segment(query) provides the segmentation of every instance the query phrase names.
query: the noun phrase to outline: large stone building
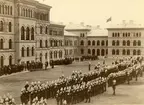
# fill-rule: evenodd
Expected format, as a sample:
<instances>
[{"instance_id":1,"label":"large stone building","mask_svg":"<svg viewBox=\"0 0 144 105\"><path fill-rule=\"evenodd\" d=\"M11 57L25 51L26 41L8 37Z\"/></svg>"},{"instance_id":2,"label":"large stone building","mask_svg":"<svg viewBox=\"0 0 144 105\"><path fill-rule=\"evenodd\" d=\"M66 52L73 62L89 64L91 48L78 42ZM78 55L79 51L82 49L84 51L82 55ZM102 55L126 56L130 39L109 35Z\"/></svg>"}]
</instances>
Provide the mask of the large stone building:
<instances>
[{"instance_id":1,"label":"large stone building","mask_svg":"<svg viewBox=\"0 0 144 105\"><path fill-rule=\"evenodd\" d=\"M34 61L40 61L44 64L46 62L50 62L50 60L57 60L67 58L72 58L84 56L106 56L113 57L139 55L144 55L144 43L142 40L144 36L144 27L135 25L131 20L129 23L124 22L119 25L110 27L106 29L101 29L99 26L95 27L84 25L84 23L79 24L75 24L71 23L65 27L63 24L58 24L50 21L50 11L52 7L44 4L39 3L38 1L32 0L0 0L0 68L4 65L8 65L15 64L19 62L24 64Z\"/></svg>"},{"instance_id":2,"label":"large stone building","mask_svg":"<svg viewBox=\"0 0 144 105\"><path fill-rule=\"evenodd\" d=\"M44 63L47 61L51 60L60 59L64 58L64 49L62 48L64 44L64 28L65 26L61 24L57 24L52 22L50 22L50 12L51 6L39 3L38 1L32 0L0 0L0 68L4 65L14 64L19 62L22 63L26 63L34 61L41 61Z\"/></svg>"},{"instance_id":3,"label":"large stone building","mask_svg":"<svg viewBox=\"0 0 144 105\"><path fill-rule=\"evenodd\" d=\"M129 22L123 21L122 24L112 25L110 25L107 29L103 29L99 27L101 26L93 27L88 25L84 25L84 23L79 24L74 24L70 23L70 24L66 26L65 30L74 34L78 36L77 38L78 42L78 47L77 45L78 51L78 55L81 56L91 56L95 55L100 57L104 56L113 57L118 57L131 56L135 56L144 55L144 42L142 41L144 36L144 26L143 26L139 24L135 24L131 19Z\"/></svg>"}]
</instances>

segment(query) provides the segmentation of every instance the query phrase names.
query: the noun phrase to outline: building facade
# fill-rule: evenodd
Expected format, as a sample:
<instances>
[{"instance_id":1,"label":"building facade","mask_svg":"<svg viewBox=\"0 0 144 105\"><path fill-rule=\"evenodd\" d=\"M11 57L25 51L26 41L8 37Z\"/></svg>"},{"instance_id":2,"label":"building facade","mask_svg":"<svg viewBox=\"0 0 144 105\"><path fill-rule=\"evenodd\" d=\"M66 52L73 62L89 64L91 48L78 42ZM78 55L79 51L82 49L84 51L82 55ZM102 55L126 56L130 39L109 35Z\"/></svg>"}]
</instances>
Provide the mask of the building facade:
<instances>
[{"instance_id":1,"label":"building facade","mask_svg":"<svg viewBox=\"0 0 144 105\"><path fill-rule=\"evenodd\" d=\"M64 42L64 25L51 22L50 21L50 12L51 6L39 3L38 1L32 0L0 0L0 67L4 66L5 65L9 65L17 63L29 63L35 61L40 61L44 63L47 61L64 58L64 48L63 50Z\"/></svg>"},{"instance_id":2,"label":"building facade","mask_svg":"<svg viewBox=\"0 0 144 105\"><path fill-rule=\"evenodd\" d=\"M134 24L133 21L127 22L123 21L123 23L118 25L107 28L107 30L102 29L98 26L94 27L88 25L84 25L84 23L79 24L75 24L71 23L66 26L60 23L55 23L50 21L50 11L52 7L44 4L39 3L38 1L32 0L0 0L0 67L5 65L9 65L19 63L23 63L27 64L31 62L41 62L45 65L45 62L50 62L50 60L57 60L67 58L72 58L84 56L101 56L116 57L127 56L144 55L144 42L142 41L144 36L144 26Z\"/></svg>"}]
</instances>

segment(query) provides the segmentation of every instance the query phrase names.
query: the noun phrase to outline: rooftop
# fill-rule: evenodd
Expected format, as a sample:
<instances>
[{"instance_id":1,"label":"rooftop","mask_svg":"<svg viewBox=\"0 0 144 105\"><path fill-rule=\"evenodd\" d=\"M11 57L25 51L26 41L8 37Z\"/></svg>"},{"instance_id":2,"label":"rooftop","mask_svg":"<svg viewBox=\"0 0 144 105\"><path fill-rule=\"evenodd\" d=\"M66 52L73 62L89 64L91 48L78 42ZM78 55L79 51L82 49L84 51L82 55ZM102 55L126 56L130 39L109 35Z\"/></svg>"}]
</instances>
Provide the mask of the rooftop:
<instances>
[{"instance_id":1,"label":"rooftop","mask_svg":"<svg viewBox=\"0 0 144 105\"><path fill-rule=\"evenodd\" d=\"M68 23L70 24L66 25L65 29L68 30L90 30L90 27L86 25L85 26L83 22L79 23L81 24Z\"/></svg>"},{"instance_id":2,"label":"rooftop","mask_svg":"<svg viewBox=\"0 0 144 105\"><path fill-rule=\"evenodd\" d=\"M123 20L121 24L110 24L110 26L106 29L112 29L110 28L114 29L115 27L115 29L120 28L127 28L125 29L132 28L144 28L144 25L140 24L137 24L132 20L129 21Z\"/></svg>"},{"instance_id":3,"label":"rooftop","mask_svg":"<svg viewBox=\"0 0 144 105\"><path fill-rule=\"evenodd\" d=\"M64 31L64 36L77 36L77 35L67 31Z\"/></svg>"},{"instance_id":4,"label":"rooftop","mask_svg":"<svg viewBox=\"0 0 144 105\"><path fill-rule=\"evenodd\" d=\"M100 28L99 24L97 27L92 27L90 33L89 31L88 36L108 36L108 32L107 29L104 29Z\"/></svg>"}]
</instances>

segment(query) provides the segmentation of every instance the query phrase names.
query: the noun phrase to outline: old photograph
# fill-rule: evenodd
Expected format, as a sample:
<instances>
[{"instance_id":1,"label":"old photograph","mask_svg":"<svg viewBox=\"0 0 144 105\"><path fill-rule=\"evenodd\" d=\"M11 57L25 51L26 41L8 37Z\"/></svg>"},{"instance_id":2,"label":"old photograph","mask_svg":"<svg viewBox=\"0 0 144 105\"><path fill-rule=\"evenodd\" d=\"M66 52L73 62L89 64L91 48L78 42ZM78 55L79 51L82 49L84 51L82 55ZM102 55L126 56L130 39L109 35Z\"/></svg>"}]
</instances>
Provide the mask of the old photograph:
<instances>
[{"instance_id":1,"label":"old photograph","mask_svg":"<svg viewBox=\"0 0 144 105\"><path fill-rule=\"evenodd\" d=\"M144 77L143 75L144 69L144 16L143 12L144 8L144 0L0 0L0 105L144 105Z\"/></svg>"}]
</instances>

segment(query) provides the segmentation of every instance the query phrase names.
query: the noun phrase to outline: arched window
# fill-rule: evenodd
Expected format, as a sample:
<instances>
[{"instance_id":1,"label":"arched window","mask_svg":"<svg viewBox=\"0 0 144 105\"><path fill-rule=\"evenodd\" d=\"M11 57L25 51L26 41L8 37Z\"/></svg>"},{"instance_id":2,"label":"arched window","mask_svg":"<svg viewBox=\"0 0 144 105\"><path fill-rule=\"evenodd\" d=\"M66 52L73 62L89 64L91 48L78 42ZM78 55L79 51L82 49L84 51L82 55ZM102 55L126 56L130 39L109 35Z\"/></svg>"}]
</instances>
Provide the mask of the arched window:
<instances>
[{"instance_id":1,"label":"arched window","mask_svg":"<svg viewBox=\"0 0 144 105\"><path fill-rule=\"evenodd\" d=\"M122 52L124 56L125 54L126 56L126 50L124 48Z\"/></svg>"},{"instance_id":2,"label":"arched window","mask_svg":"<svg viewBox=\"0 0 144 105\"><path fill-rule=\"evenodd\" d=\"M116 43L117 45L118 47L119 45L119 41L118 39Z\"/></svg>"},{"instance_id":3,"label":"arched window","mask_svg":"<svg viewBox=\"0 0 144 105\"><path fill-rule=\"evenodd\" d=\"M0 41L0 49L3 49L3 44L4 42L2 38Z\"/></svg>"},{"instance_id":4,"label":"arched window","mask_svg":"<svg viewBox=\"0 0 144 105\"><path fill-rule=\"evenodd\" d=\"M44 27L40 26L40 34L42 34L43 28Z\"/></svg>"},{"instance_id":5,"label":"arched window","mask_svg":"<svg viewBox=\"0 0 144 105\"><path fill-rule=\"evenodd\" d=\"M103 48L101 51L101 56L105 56L105 50Z\"/></svg>"},{"instance_id":6,"label":"arched window","mask_svg":"<svg viewBox=\"0 0 144 105\"><path fill-rule=\"evenodd\" d=\"M116 55L119 55L119 50L117 48L116 53Z\"/></svg>"},{"instance_id":7,"label":"arched window","mask_svg":"<svg viewBox=\"0 0 144 105\"><path fill-rule=\"evenodd\" d=\"M137 54L140 55L141 55L141 50L137 50Z\"/></svg>"},{"instance_id":8,"label":"arched window","mask_svg":"<svg viewBox=\"0 0 144 105\"><path fill-rule=\"evenodd\" d=\"M95 49L92 50L92 55L95 55Z\"/></svg>"},{"instance_id":9,"label":"arched window","mask_svg":"<svg viewBox=\"0 0 144 105\"><path fill-rule=\"evenodd\" d=\"M32 50L31 55L34 56L34 47L32 47Z\"/></svg>"},{"instance_id":10,"label":"arched window","mask_svg":"<svg viewBox=\"0 0 144 105\"><path fill-rule=\"evenodd\" d=\"M31 31L31 40L34 40L34 28L32 26Z\"/></svg>"},{"instance_id":11,"label":"arched window","mask_svg":"<svg viewBox=\"0 0 144 105\"><path fill-rule=\"evenodd\" d=\"M97 42L97 46L99 46L100 45L100 41L98 40Z\"/></svg>"},{"instance_id":12,"label":"arched window","mask_svg":"<svg viewBox=\"0 0 144 105\"><path fill-rule=\"evenodd\" d=\"M114 35L116 34L112 33L112 37L116 36Z\"/></svg>"},{"instance_id":13,"label":"arched window","mask_svg":"<svg viewBox=\"0 0 144 105\"><path fill-rule=\"evenodd\" d=\"M120 37L120 33L118 33L118 37Z\"/></svg>"},{"instance_id":14,"label":"arched window","mask_svg":"<svg viewBox=\"0 0 144 105\"><path fill-rule=\"evenodd\" d=\"M9 32L12 32L12 25L10 21L9 24Z\"/></svg>"},{"instance_id":15,"label":"arched window","mask_svg":"<svg viewBox=\"0 0 144 105\"><path fill-rule=\"evenodd\" d=\"M84 41L82 39L80 44L83 45L84 45Z\"/></svg>"},{"instance_id":16,"label":"arched window","mask_svg":"<svg viewBox=\"0 0 144 105\"><path fill-rule=\"evenodd\" d=\"M101 46L104 46L105 44L104 40L101 41Z\"/></svg>"},{"instance_id":17,"label":"arched window","mask_svg":"<svg viewBox=\"0 0 144 105\"><path fill-rule=\"evenodd\" d=\"M0 31L3 31L4 27L4 25L3 21L0 21Z\"/></svg>"},{"instance_id":18,"label":"arched window","mask_svg":"<svg viewBox=\"0 0 144 105\"><path fill-rule=\"evenodd\" d=\"M4 5L2 5L2 11L4 15Z\"/></svg>"},{"instance_id":19,"label":"arched window","mask_svg":"<svg viewBox=\"0 0 144 105\"><path fill-rule=\"evenodd\" d=\"M13 40L9 39L9 49L12 49L12 41Z\"/></svg>"},{"instance_id":20,"label":"arched window","mask_svg":"<svg viewBox=\"0 0 144 105\"><path fill-rule=\"evenodd\" d=\"M52 54L54 53L50 52L50 59L52 59Z\"/></svg>"},{"instance_id":21,"label":"arched window","mask_svg":"<svg viewBox=\"0 0 144 105\"><path fill-rule=\"evenodd\" d=\"M128 37L130 37L130 33L128 33Z\"/></svg>"},{"instance_id":22,"label":"arched window","mask_svg":"<svg viewBox=\"0 0 144 105\"><path fill-rule=\"evenodd\" d=\"M40 48L42 48L42 40L40 40Z\"/></svg>"},{"instance_id":23,"label":"arched window","mask_svg":"<svg viewBox=\"0 0 144 105\"><path fill-rule=\"evenodd\" d=\"M139 37L141 37L141 32L139 32Z\"/></svg>"},{"instance_id":24,"label":"arched window","mask_svg":"<svg viewBox=\"0 0 144 105\"><path fill-rule=\"evenodd\" d=\"M46 49L48 46L48 42L49 41L45 40L45 45Z\"/></svg>"},{"instance_id":25,"label":"arched window","mask_svg":"<svg viewBox=\"0 0 144 105\"><path fill-rule=\"evenodd\" d=\"M47 59L47 53L45 53L45 59Z\"/></svg>"},{"instance_id":26,"label":"arched window","mask_svg":"<svg viewBox=\"0 0 144 105\"><path fill-rule=\"evenodd\" d=\"M108 49L106 49L106 56L108 53Z\"/></svg>"},{"instance_id":27,"label":"arched window","mask_svg":"<svg viewBox=\"0 0 144 105\"><path fill-rule=\"evenodd\" d=\"M115 55L115 51L116 50L112 49L112 55Z\"/></svg>"},{"instance_id":28,"label":"arched window","mask_svg":"<svg viewBox=\"0 0 144 105\"><path fill-rule=\"evenodd\" d=\"M10 10L9 12L10 7L8 5L8 15L10 14Z\"/></svg>"},{"instance_id":29,"label":"arched window","mask_svg":"<svg viewBox=\"0 0 144 105\"><path fill-rule=\"evenodd\" d=\"M9 56L9 65L12 65L12 56Z\"/></svg>"},{"instance_id":30,"label":"arched window","mask_svg":"<svg viewBox=\"0 0 144 105\"><path fill-rule=\"evenodd\" d=\"M25 30L23 26L21 28L21 40L25 40Z\"/></svg>"},{"instance_id":31,"label":"arched window","mask_svg":"<svg viewBox=\"0 0 144 105\"><path fill-rule=\"evenodd\" d=\"M112 46L115 46L115 41L113 39L112 44Z\"/></svg>"},{"instance_id":32,"label":"arched window","mask_svg":"<svg viewBox=\"0 0 144 105\"><path fill-rule=\"evenodd\" d=\"M133 41L133 46L136 46L136 40Z\"/></svg>"},{"instance_id":33,"label":"arched window","mask_svg":"<svg viewBox=\"0 0 144 105\"><path fill-rule=\"evenodd\" d=\"M127 55L130 55L130 50L128 48L127 53Z\"/></svg>"},{"instance_id":34,"label":"arched window","mask_svg":"<svg viewBox=\"0 0 144 105\"><path fill-rule=\"evenodd\" d=\"M97 56L100 56L100 49L97 49Z\"/></svg>"},{"instance_id":35,"label":"arched window","mask_svg":"<svg viewBox=\"0 0 144 105\"><path fill-rule=\"evenodd\" d=\"M106 46L108 46L108 39L106 42Z\"/></svg>"},{"instance_id":36,"label":"arched window","mask_svg":"<svg viewBox=\"0 0 144 105\"><path fill-rule=\"evenodd\" d=\"M88 44L89 45L91 45L91 41L89 39Z\"/></svg>"},{"instance_id":37,"label":"arched window","mask_svg":"<svg viewBox=\"0 0 144 105\"><path fill-rule=\"evenodd\" d=\"M30 38L30 30L28 26L26 29L26 40L29 40Z\"/></svg>"},{"instance_id":38,"label":"arched window","mask_svg":"<svg viewBox=\"0 0 144 105\"><path fill-rule=\"evenodd\" d=\"M10 15L12 15L12 5L10 8Z\"/></svg>"},{"instance_id":39,"label":"arched window","mask_svg":"<svg viewBox=\"0 0 144 105\"><path fill-rule=\"evenodd\" d=\"M117 33L115 33L115 37L117 37Z\"/></svg>"},{"instance_id":40,"label":"arched window","mask_svg":"<svg viewBox=\"0 0 144 105\"><path fill-rule=\"evenodd\" d=\"M40 53L40 62L42 62L42 53Z\"/></svg>"},{"instance_id":41,"label":"arched window","mask_svg":"<svg viewBox=\"0 0 144 105\"><path fill-rule=\"evenodd\" d=\"M81 49L81 54L84 54L84 49Z\"/></svg>"},{"instance_id":42,"label":"arched window","mask_svg":"<svg viewBox=\"0 0 144 105\"><path fill-rule=\"evenodd\" d=\"M5 66L4 65L4 58L5 57L1 56L1 67Z\"/></svg>"},{"instance_id":43,"label":"arched window","mask_svg":"<svg viewBox=\"0 0 144 105\"><path fill-rule=\"evenodd\" d=\"M7 14L7 6L5 4L5 14Z\"/></svg>"},{"instance_id":44,"label":"arched window","mask_svg":"<svg viewBox=\"0 0 144 105\"><path fill-rule=\"evenodd\" d=\"M141 42L142 41L138 40L138 46L141 46Z\"/></svg>"},{"instance_id":45,"label":"arched window","mask_svg":"<svg viewBox=\"0 0 144 105\"><path fill-rule=\"evenodd\" d=\"M22 47L21 54L22 58L23 57L25 56L24 51L25 53L24 47Z\"/></svg>"},{"instance_id":46,"label":"arched window","mask_svg":"<svg viewBox=\"0 0 144 105\"><path fill-rule=\"evenodd\" d=\"M127 44L127 46L130 46L130 41L128 39Z\"/></svg>"},{"instance_id":47,"label":"arched window","mask_svg":"<svg viewBox=\"0 0 144 105\"><path fill-rule=\"evenodd\" d=\"M46 26L45 30L45 34L48 34L48 27Z\"/></svg>"},{"instance_id":48,"label":"arched window","mask_svg":"<svg viewBox=\"0 0 144 105\"><path fill-rule=\"evenodd\" d=\"M136 50L134 48L133 53L133 55L136 55Z\"/></svg>"},{"instance_id":49,"label":"arched window","mask_svg":"<svg viewBox=\"0 0 144 105\"><path fill-rule=\"evenodd\" d=\"M126 44L126 41L124 39L123 41L123 46L127 45Z\"/></svg>"},{"instance_id":50,"label":"arched window","mask_svg":"<svg viewBox=\"0 0 144 105\"><path fill-rule=\"evenodd\" d=\"M91 50L89 48L88 50L88 54L91 54Z\"/></svg>"},{"instance_id":51,"label":"arched window","mask_svg":"<svg viewBox=\"0 0 144 105\"><path fill-rule=\"evenodd\" d=\"M127 33L125 34L126 36L127 38Z\"/></svg>"},{"instance_id":52,"label":"arched window","mask_svg":"<svg viewBox=\"0 0 144 105\"><path fill-rule=\"evenodd\" d=\"M93 47L95 45L95 41L93 39L92 43Z\"/></svg>"},{"instance_id":53,"label":"arched window","mask_svg":"<svg viewBox=\"0 0 144 105\"><path fill-rule=\"evenodd\" d=\"M27 57L29 57L29 47L27 47Z\"/></svg>"},{"instance_id":54,"label":"arched window","mask_svg":"<svg viewBox=\"0 0 144 105\"><path fill-rule=\"evenodd\" d=\"M123 37L125 37L125 33L123 33Z\"/></svg>"}]
</instances>

